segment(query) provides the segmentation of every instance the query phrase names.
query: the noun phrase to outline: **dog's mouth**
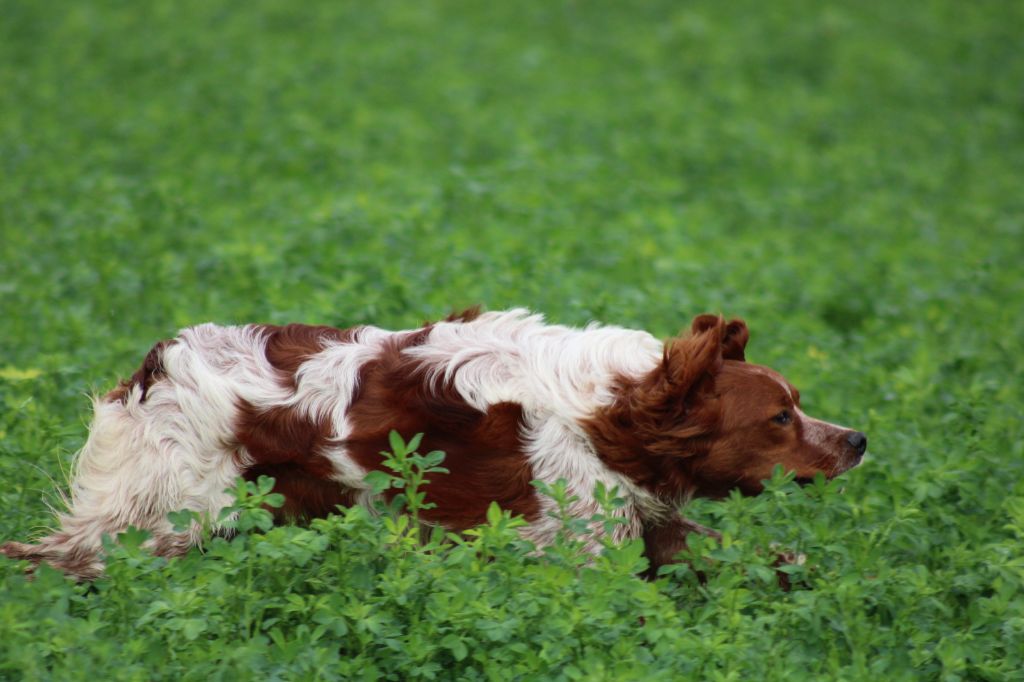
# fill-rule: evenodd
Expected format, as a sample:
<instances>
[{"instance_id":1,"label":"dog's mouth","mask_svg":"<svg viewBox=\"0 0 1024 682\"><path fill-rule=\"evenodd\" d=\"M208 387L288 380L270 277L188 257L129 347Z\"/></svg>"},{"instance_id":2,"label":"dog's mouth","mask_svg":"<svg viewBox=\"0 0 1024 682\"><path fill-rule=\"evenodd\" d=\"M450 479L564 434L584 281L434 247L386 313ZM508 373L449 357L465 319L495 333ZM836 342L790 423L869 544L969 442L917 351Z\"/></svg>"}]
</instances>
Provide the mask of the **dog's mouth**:
<instances>
[{"instance_id":1,"label":"dog's mouth","mask_svg":"<svg viewBox=\"0 0 1024 682\"><path fill-rule=\"evenodd\" d=\"M858 457L857 459L850 461L843 461L829 471L814 472L809 475L798 475L793 478L798 485L803 486L813 483L818 473L823 474L826 480L832 480L838 477L857 466L862 459Z\"/></svg>"}]
</instances>

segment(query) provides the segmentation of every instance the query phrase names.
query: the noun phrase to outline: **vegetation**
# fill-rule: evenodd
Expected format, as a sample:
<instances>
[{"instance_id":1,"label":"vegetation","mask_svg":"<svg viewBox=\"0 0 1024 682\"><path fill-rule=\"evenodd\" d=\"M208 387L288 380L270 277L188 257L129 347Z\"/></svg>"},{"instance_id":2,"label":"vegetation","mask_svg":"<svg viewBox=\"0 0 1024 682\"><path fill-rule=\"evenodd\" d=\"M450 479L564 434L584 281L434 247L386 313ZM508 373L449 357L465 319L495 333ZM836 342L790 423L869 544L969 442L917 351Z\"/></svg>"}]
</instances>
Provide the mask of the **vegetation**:
<instances>
[{"instance_id":1,"label":"vegetation","mask_svg":"<svg viewBox=\"0 0 1024 682\"><path fill-rule=\"evenodd\" d=\"M140 551L137 531L111 546L108 576L80 586L47 569L27 583L17 562L0 560L0 678L21 679L844 679L1024 680L1024 388L1022 384L1024 221L1024 58L1019 47L1024 5L1005 1L893 3L592 1L438 2L118 1L36 3L0 0L0 538L24 539L51 521L48 506L86 432L87 396L133 371L153 342L195 322L296 321L409 327L463 305L528 306L569 325L599 320L670 336L704 310L745 317L753 333L748 358L782 370L800 388L810 413L861 428L871 437L866 463L838 480L799 488L779 474L762 497L692 504L690 516L725 533L722 543L695 541L692 558L651 583L635 578L643 563L639 546L610 547L594 566L580 565L570 534L541 557L521 545L510 518L494 509L487 525L461 539L414 538L409 516L352 509L308 526L264 530L267 481L238 489L239 533L170 564ZM771 544L807 555L783 593L771 568ZM434 455L415 460L396 442L407 474L438 466Z\"/></svg>"}]
</instances>

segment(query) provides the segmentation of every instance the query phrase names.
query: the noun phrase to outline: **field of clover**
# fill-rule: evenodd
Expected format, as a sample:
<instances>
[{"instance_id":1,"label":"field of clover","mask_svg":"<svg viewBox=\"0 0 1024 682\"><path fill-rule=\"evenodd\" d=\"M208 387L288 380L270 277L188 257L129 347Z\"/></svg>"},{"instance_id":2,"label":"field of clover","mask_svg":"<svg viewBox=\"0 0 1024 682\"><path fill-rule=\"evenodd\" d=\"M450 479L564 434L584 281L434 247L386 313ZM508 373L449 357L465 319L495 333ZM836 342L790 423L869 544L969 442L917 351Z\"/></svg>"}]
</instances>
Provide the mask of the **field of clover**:
<instances>
[{"instance_id":1,"label":"field of clover","mask_svg":"<svg viewBox=\"0 0 1024 682\"><path fill-rule=\"evenodd\" d=\"M237 485L232 538L208 537L202 550L169 562L140 550L145 535L132 529L108 545L108 572L93 584L77 584L46 568L27 582L20 563L0 558L0 679L121 680L539 680L1024 680L1024 226L1024 4L1005 1L889 3L553 0L495 3L448 0L416 2L157 0L145 3L0 0L0 540L29 538L45 529L89 420L89 398L132 372L153 343L197 322L301 322L405 328L478 302L491 309L525 305L564 325L601 321L671 336L705 310L744 318L752 329L747 359L778 368L800 389L808 413L865 430L871 446L862 466L835 480L799 487L780 471L761 497L693 502L686 514L725 535L691 542L689 560L646 582L641 545L611 545L590 565L576 551L578 521L567 517L560 541L539 555L516 535L517 520L494 506L486 524L463 536L418 533L416 492L423 477L444 476L442 456L416 450L415 433L396 436L389 460L410 505L346 510L304 526L269 527L267 507L279 503L268 480ZM772 567L772 545L807 555L783 592ZM568 493L556 484L545 490L565 509Z\"/></svg>"}]
</instances>

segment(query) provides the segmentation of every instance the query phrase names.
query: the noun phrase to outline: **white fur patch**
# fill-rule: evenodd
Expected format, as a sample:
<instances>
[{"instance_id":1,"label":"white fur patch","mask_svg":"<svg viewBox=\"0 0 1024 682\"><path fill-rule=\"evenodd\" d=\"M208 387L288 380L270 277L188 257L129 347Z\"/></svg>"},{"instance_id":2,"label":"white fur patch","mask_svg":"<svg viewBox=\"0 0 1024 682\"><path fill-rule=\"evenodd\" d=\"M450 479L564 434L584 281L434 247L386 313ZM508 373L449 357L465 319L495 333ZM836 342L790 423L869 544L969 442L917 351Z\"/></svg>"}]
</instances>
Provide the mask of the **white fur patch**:
<instances>
[{"instance_id":1,"label":"white fur patch","mask_svg":"<svg viewBox=\"0 0 1024 682\"><path fill-rule=\"evenodd\" d=\"M830 436L834 438L837 432L846 431L851 430L846 427L834 424L810 417L797 408L796 413L802 426L803 438L809 443L827 450L835 448L829 441Z\"/></svg>"}]
</instances>

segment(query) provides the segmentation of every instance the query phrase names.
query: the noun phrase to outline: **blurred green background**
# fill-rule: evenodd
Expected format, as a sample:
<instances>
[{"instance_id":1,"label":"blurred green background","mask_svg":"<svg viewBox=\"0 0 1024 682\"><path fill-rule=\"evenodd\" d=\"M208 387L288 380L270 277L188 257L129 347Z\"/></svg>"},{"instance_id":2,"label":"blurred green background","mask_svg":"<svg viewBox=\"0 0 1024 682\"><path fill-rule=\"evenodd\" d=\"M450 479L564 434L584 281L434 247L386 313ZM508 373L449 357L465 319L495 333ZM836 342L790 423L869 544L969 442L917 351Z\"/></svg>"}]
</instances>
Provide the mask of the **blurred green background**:
<instances>
[{"instance_id":1,"label":"blurred green background","mask_svg":"<svg viewBox=\"0 0 1024 682\"><path fill-rule=\"evenodd\" d=\"M1024 241L1024 4L1017 2L654 2L282 2L31 2L0 0L0 501L0 536L22 538L49 519L43 498L84 439L87 395L129 374L152 343L194 323L266 321L413 326L463 305L527 306L567 325L597 320L672 335L705 310L745 318L753 331L748 358L780 368L801 388L810 412L867 430L872 442L866 464L848 475L847 497L858 511L833 530L849 541L911 508L917 515L903 539L870 555L938 586L934 640L967 632L983 660L1002 661L1003 672L951 654L949 675L1008 675L1007 651L1022 641L1021 564L993 563L993 547L1016 541L1024 520L1021 359ZM995 575L1008 584L1017 615L969 615L966 606L993 592ZM909 586L895 618L918 602ZM865 612L872 631L887 624Z\"/></svg>"}]
</instances>

